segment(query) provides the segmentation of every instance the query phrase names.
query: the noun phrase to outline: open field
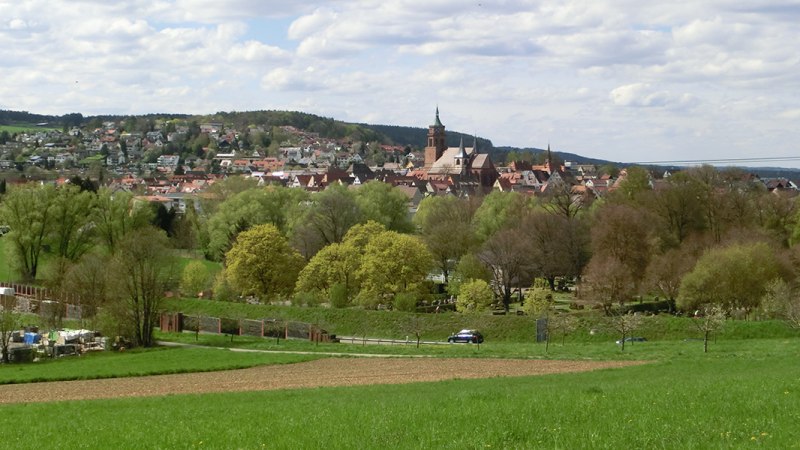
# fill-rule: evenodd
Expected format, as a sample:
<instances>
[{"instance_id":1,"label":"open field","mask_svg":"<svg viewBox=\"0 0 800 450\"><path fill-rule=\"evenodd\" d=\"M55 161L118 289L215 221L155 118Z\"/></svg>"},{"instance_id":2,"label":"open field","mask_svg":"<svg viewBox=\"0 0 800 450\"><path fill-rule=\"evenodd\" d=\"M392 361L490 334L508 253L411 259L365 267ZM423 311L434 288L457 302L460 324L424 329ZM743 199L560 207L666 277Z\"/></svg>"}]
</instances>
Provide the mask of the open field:
<instances>
[{"instance_id":1,"label":"open field","mask_svg":"<svg viewBox=\"0 0 800 450\"><path fill-rule=\"evenodd\" d=\"M281 365L270 365L238 370L149 376L145 377L53 382L0 386L0 403L45 402L68 400L99 399L219 392L260 391L269 390L381 384L399 384L457 379L520 376L575 372L639 364L638 362L588 361L553 361L486 359L480 360L444 358L328 358L304 363ZM285 360L287 355L278 355Z\"/></svg>"},{"instance_id":2,"label":"open field","mask_svg":"<svg viewBox=\"0 0 800 450\"><path fill-rule=\"evenodd\" d=\"M725 448L759 445L769 448L796 448L800 440L800 371L796 368L800 352L797 339L720 342L707 354L680 355L643 365L570 374L480 379L462 379L421 383L169 396L0 406L0 424L6 445L15 448L38 448L56 442L65 448L384 448L389 442L392 448ZM43 417L33 432L19 422L24 417ZM345 363L362 360L335 359L303 364ZM385 371L377 375L386 378L404 374ZM326 378L326 371L317 371L320 378Z\"/></svg>"},{"instance_id":3,"label":"open field","mask_svg":"<svg viewBox=\"0 0 800 450\"><path fill-rule=\"evenodd\" d=\"M6 131L10 134L26 132L51 131L58 129L50 126L38 126L34 124L14 124L12 125L0 125L0 132Z\"/></svg>"}]
</instances>

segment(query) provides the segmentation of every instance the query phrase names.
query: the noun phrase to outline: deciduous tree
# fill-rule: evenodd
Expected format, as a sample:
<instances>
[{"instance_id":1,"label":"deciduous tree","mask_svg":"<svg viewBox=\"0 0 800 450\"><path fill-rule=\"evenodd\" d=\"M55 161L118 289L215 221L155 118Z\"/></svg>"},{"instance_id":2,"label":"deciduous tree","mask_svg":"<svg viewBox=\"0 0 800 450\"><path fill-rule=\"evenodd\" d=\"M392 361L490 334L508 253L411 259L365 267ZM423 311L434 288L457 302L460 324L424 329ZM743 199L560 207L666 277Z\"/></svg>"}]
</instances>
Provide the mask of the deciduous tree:
<instances>
[{"instance_id":1,"label":"deciduous tree","mask_svg":"<svg viewBox=\"0 0 800 450\"><path fill-rule=\"evenodd\" d=\"M270 301L290 296L297 280L297 276L304 264L304 260L297 251L291 248L276 226L271 224L261 224L239 234L231 249L226 254L226 274L231 285L242 295L254 295L262 299Z\"/></svg>"},{"instance_id":2,"label":"deciduous tree","mask_svg":"<svg viewBox=\"0 0 800 450\"><path fill-rule=\"evenodd\" d=\"M484 280L476 279L461 284L458 297L456 303L456 310L463 313L476 313L489 310L494 299L494 295L489 285Z\"/></svg>"},{"instance_id":3,"label":"deciduous tree","mask_svg":"<svg viewBox=\"0 0 800 450\"><path fill-rule=\"evenodd\" d=\"M355 192L355 199L361 213L363 220L372 220L383 225L389 230L405 233L410 233L413 229L408 208L409 198L401 191L390 184L378 181L371 181L358 188Z\"/></svg>"},{"instance_id":4,"label":"deciduous tree","mask_svg":"<svg viewBox=\"0 0 800 450\"><path fill-rule=\"evenodd\" d=\"M530 273L533 265L531 245L524 232L518 228L508 228L499 231L492 235L484 244L478 255L479 259L492 271L493 287L501 299L505 310L508 312L513 290L521 285L529 285Z\"/></svg>"},{"instance_id":5,"label":"deciduous tree","mask_svg":"<svg viewBox=\"0 0 800 450\"><path fill-rule=\"evenodd\" d=\"M0 205L0 220L10 227L10 232L3 238L8 240L15 263L21 277L25 280L30 281L35 280L39 269L40 260L49 236L54 226L54 198L56 194L55 188L49 185L43 186L32 184L27 184L12 189L3 197L3 201Z\"/></svg>"},{"instance_id":6,"label":"deciduous tree","mask_svg":"<svg viewBox=\"0 0 800 450\"><path fill-rule=\"evenodd\" d=\"M176 280L175 264L168 251L168 239L162 231L146 226L127 233L118 241L116 251L113 258L112 270L113 278L117 284L117 292L125 315L119 319L126 321L132 329L135 344L147 347L155 344L153 331L158 322L160 307L165 292Z\"/></svg>"},{"instance_id":7,"label":"deciduous tree","mask_svg":"<svg viewBox=\"0 0 800 450\"><path fill-rule=\"evenodd\" d=\"M417 212L414 217L414 223L419 230L419 234L427 246L443 275L445 284L449 283L449 276L454 264L477 243L471 222L472 217L470 201L451 197L432 196L426 198L421 202Z\"/></svg>"},{"instance_id":8,"label":"deciduous tree","mask_svg":"<svg viewBox=\"0 0 800 450\"><path fill-rule=\"evenodd\" d=\"M357 273L362 287L358 297L361 303L367 307L375 307L379 304L391 304L396 294L403 293L415 294L418 299L426 297L428 293L426 288L425 281L432 264L432 256L422 241L416 237L389 231L385 231L371 238L366 245L361 266Z\"/></svg>"},{"instance_id":9,"label":"deciduous tree","mask_svg":"<svg viewBox=\"0 0 800 450\"><path fill-rule=\"evenodd\" d=\"M781 267L772 249L765 243L735 244L726 247L713 249L705 253L698 261L693 270L686 275L681 282L680 291L677 301L678 306L685 310L694 310L705 304L719 305L727 310L739 308L749 311L758 306L760 300L764 295L769 282L782 276Z\"/></svg>"}]
</instances>

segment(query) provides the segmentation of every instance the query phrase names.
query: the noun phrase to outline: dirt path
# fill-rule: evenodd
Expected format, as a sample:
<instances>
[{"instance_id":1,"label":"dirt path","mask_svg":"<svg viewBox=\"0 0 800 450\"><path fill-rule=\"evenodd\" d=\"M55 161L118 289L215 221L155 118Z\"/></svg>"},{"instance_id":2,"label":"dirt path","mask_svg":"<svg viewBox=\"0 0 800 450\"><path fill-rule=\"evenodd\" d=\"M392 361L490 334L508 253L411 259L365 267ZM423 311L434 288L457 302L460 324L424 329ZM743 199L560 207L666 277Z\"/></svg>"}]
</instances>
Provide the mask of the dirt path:
<instances>
[{"instance_id":1,"label":"dirt path","mask_svg":"<svg viewBox=\"0 0 800 450\"><path fill-rule=\"evenodd\" d=\"M637 362L472 359L329 358L296 364L264 366L238 370L111 379L36 383L0 386L0 404L150 396L220 392L253 391L334 386L381 384L397 384L455 379L486 378L504 376L522 376L585 371L641 364Z\"/></svg>"}]
</instances>

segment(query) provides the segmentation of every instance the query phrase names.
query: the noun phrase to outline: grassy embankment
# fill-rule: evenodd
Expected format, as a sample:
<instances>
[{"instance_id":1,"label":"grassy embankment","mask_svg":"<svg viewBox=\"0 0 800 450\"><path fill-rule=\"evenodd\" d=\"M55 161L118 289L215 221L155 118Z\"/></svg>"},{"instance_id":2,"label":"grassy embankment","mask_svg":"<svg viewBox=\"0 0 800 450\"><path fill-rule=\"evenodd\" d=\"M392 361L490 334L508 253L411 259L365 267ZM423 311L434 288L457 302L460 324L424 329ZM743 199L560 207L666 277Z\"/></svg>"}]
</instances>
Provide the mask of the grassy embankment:
<instances>
[{"instance_id":1,"label":"grassy embankment","mask_svg":"<svg viewBox=\"0 0 800 450\"><path fill-rule=\"evenodd\" d=\"M286 306L259 305L191 299L170 299L163 304L166 310L193 315L228 318L273 318L314 323L337 335L400 339L413 338L415 329L421 331L422 339L444 341L448 335L462 328L478 328L486 335L486 343L501 342L527 343L532 341L535 335L535 323L527 316L468 315L453 313L427 314L417 315L393 311L367 311L360 309L298 308ZM678 340L701 337L689 319L663 315L647 317L642 327L633 333L652 340ZM715 337L720 339L777 338L798 336L798 332L778 321L753 321L731 320ZM601 318L596 314L580 314L581 328L565 338L567 342L594 342L601 343L616 340L616 336L604 330ZM561 336L555 336L554 341L560 341ZM593 328L595 333L589 334Z\"/></svg>"},{"instance_id":2,"label":"grassy embankment","mask_svg":"<svg viewBox=\"0 0 800 450\"><path fill-rule=\"evenodd\" d=\"M793 448L800 442L800 377L796 362L800 356L797 339L729 340L719 342L709 354L665 352L661 360L647 365L586 373L480 380L458 380L421 384L174 396L165 397L0 406L0 429L4 429L4 444L14 448L40 448L55 441L66 448L370 448L440 448L727 448L757 445L772 448ZM18 425L20 417L48 417L37 423L36 432ZM643 350L638 356L646 359L650 343L634 348Z\"/></svg>"}]
</instances>

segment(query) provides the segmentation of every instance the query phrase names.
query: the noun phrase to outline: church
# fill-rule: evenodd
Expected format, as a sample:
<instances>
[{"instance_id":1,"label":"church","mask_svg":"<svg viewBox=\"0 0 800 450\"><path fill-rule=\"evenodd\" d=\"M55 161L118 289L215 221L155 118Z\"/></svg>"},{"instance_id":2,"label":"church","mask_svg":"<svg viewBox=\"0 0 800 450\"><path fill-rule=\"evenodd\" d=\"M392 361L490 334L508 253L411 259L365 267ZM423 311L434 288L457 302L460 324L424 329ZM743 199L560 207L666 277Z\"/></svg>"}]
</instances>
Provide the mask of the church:
<instances>
[{"instance_id":1,"label":"church","mask_svg":"<svg viewBox=\"0 0 800 450\"><path fill-rule=\"evenodd\" d=\"M425 160L425 165L422 172L426 180L441 181L446 181L463 186L472 185L483 188L491 188L498 177L498 173L489 155L485 153L480 153L477 144L477 138L474 138L472 147L465 147L462 138L459 147L447 147L445 128L439 117L439 111L437 106L434 124L429 126L427 137L427 145L424 150Z\"/></svg>"}]
</instances>

